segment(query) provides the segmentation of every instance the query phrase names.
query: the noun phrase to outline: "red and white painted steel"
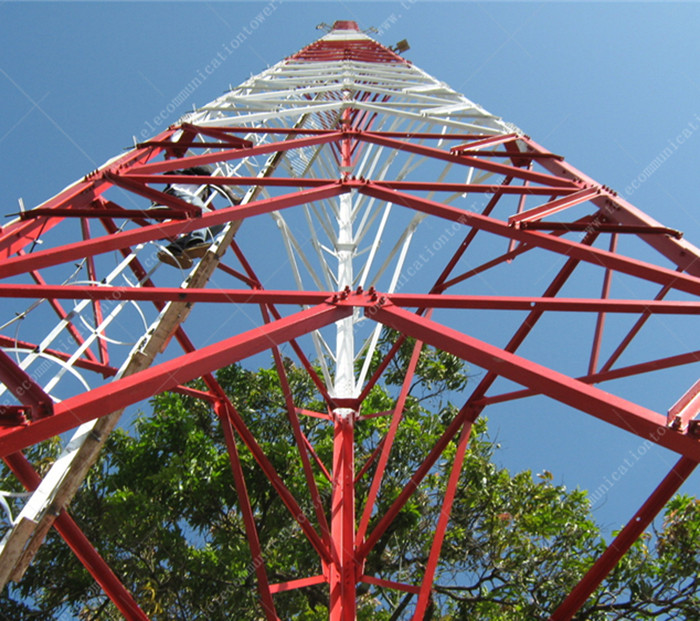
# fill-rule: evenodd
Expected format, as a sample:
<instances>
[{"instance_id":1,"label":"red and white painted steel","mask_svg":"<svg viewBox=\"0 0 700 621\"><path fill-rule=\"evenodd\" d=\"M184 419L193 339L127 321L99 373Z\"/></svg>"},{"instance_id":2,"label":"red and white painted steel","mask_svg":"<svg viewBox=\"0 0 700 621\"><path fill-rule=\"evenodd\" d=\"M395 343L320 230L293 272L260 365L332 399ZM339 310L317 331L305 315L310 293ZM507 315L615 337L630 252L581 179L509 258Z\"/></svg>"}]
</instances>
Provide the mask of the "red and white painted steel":
<instances>
[{"instance_id":1,"label":"red and white painted steel","mask_svg":"<svg viewBox=\"0 0 700 621\"><path fill-rule=\"evenodd\" d=\"M487 406L540 394L567 405L680 454L680 462L551 618L563 621L573 615L700 460L698 348L667 350L644 324L658 314L668 321L697 321L700 309L700 252L677 231L666 228L531 139L360 31L354 22L338 22L325 37L184 117L159 135L111 161L0 229L0 296L5 310L0 318L0 455L32 495L6 529L0 552L0 584L20 577L48 528L54 525L129 619L146 618L66 512L69 501L122 410L168 389L206 400L222 424L253 558L264 560L264 543L257 532L238 451L249 450L319 557L318 573L271 585L264 562L254 564L262 611L267 619L277 619L274 594L327 582L331 620L355 619L357 585L363 582L379 592L397 590L415 595L413 619L423 618L440 564L440 551L473 422ZM287 390L287 415L308 485L308 499L294 497L214 377L215 370L270 350L283 388L288 383L281 349L308 372L328 410L312 413L296 404ZM444 349L483 371L481 379L386 513L377 514L384 473L402 427L404 405L422 346ZM365 575L367 556L452 441L457 445L425 575L420 584L407 583L401 575ZM693 377L679 393L664 395L670 411L656 412L642 389L631 398L618 390L614 380L667 368ZM159 263L156 255L178 234L221 224L226 226L202 261L182 271ZM407 336L417 339L392 411L370 412L365 401ZM580 330L581 314L590 316L590 330L581 332L576 373L546 355L546 344L517 353L524 341L556 343L561 331ZM35 443L71 431L59 460L40 481L22 454ZM324 419L335 430L332 464L321 460L305 431L306 415ZM391 418L385 437L366 455L359 455L354 428L377 414ZM163 191L172 182L198 185L211 210L203 212ZM399 331L399 342L372 368L381 332L386 327ZM171 172L205 164L214 166L211 179ZM325 507L315 481L319 475L332 480L330 505ZM630 326L621 332L604 321L609 312L629 316ZM354 489L360 477L370 477L368 497L360 504ZM625 366L615 366L632 341L646 358L625 357ZM518 383L524 389L503 391L501 378ZM205 391L183 385L203 377ZM547 323L554 314L572 323ZM148 211L152 200L165 208ZM300 509L311 500L311 515Z\"/></svg>"}]
</instances>

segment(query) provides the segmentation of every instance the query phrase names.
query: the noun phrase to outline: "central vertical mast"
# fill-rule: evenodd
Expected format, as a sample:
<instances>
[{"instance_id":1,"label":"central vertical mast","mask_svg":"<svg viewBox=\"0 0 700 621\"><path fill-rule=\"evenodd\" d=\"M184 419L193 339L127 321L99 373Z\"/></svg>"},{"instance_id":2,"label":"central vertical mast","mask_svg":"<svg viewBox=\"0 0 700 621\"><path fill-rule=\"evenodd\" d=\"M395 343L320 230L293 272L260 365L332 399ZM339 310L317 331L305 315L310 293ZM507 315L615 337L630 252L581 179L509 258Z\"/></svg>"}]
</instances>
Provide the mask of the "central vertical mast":
<instances>
[{"instance_id":1,"label":"central vertical mast","mask_svg":"<svg viewBox=\"0 0 700 621\"><path fill-rule=\"evenodd\" d=\"M332 569L330 579L330 621L350 621L356 618L356 586L358 578L355 562L355 551L354 438L354 424L357 414L354 409L342 407L334 410L334 447L331 531L335 550L335 565ZM356 251L353 231L353 192L339 196L337 257L338 261L338 288L353 287L353 260ZM352 315L337 323L335 398L355 398L354 349L354 320ZM339 124L346 135L340 142L341 155L340 172L342 178L347 180L352 170L352 147L349 133L352 116L351 108L343 107ZM343 98L347 103L352 97L351 90L344 89Z\"/></svg>"},{"instance_id":2,"label":"central vertical mast","mask_svg":"<svg viewBox=\"0 0 700 621\"><path fill-rule=\"evenodd\" d=\"M354 192L342 194L339 198L338 219L338 241L336 250L338 263L337 272L339 289L352 288L354 280L353 261L356 250L353 233L353 198ZM334 390L334 397L347 399L355 397L354 354L354 321L352 316L337 323L336 356L336 372ZM341 142L341 163L340 170L342 179L346 179L352 171L351 144L350 136L348 134ZM345 107L340 120L341 126L345 132L349 132L352 112L350 108ZM349 90L344 90L343 94L346 101L353 96Z\"/></svg>"}]
</instances>

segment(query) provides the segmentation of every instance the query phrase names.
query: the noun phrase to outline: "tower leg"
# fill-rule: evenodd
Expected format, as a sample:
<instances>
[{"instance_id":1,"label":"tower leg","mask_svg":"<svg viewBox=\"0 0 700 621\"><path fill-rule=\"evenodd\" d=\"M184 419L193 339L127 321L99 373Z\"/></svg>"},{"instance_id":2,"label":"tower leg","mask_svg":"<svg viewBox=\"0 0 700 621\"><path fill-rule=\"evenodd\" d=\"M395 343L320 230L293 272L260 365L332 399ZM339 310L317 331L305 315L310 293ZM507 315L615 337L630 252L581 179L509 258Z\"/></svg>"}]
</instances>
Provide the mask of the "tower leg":
<instances>
[{"instance_id":1,"label":"tower leg","mask_svg":"<svg viewBox=\"0 0 700 621\"><path fill-rule=\"evenodd\" d=\"M330 621L354 621L356 617L356 595L357 571L354 541L355 537L354 455L354 412L342 409L336 411L335 416L331 532L334 549L334 559L330 566Z\"/></svg>"},{"instance_id":2,"label":"tower leg","mask_svg":"<svg viewBox=\"0 0 700 621\"><path fill-rule=\"evenodd\" d=\"M593 565L583 578L551 616L548 621L568 621L583 605L588 598L614 568L620 560L691 474L697 465L693 459L682 456L672 469L642 506Z\"/></svg>"}]
</instances>

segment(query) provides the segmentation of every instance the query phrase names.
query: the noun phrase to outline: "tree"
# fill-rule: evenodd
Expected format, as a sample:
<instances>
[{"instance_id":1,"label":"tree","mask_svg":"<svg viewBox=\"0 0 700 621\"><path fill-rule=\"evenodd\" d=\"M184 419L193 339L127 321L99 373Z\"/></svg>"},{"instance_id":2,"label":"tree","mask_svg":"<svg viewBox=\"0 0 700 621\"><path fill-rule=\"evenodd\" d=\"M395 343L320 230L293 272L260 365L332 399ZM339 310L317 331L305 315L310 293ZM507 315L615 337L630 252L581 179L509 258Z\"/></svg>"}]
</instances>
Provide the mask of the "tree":
<instances>
[{"instance_id":1,"label":"tree","mask_svg":"<svg viewBox=\"0 0 700 621\"><path fill-rule=\"evenodd\" d=\"M99 461L69 510L153 620L230 619L261 620L255 588L255 573L231 473L222 430L208 403L187 395L167 393L153 399L153 411L111 436ZM607 545L592 518L586 492L553 484L551 473L509 472L493 463L498 446L489 438L486 420L476 421L436 579L430 619L544 620ZM580 620L637 619L700 619L700 501L680 495L668 505L662 529L640 539L576 617ZM456 411L447 399L451 391L462 391L468 380L462 361L427 347L422 355L382 487L379 513L388 506ZM51 535L21 583L10 588L0 599L1 619L58 619L67 613L78 619L118 619L122 618L57 536ZM285 414L285 400L277 373L270 369L252 371L236 364L220 371L217 377L289 488L312 516L303 470ZM369 558L366 573L389 579L420 583L455 446L450 446ZM319 573L319 560L247 451L239 451L271 581L278 582ZM316 586L277 595L275 601L281 619L327 620L327 588ZM406 618L411 597L363 585L359 592L359 619L387 620ZM365 413L391 409L413 344L407 340L386 375L385 384L374 389L365 404ZM307 373L287 359L283 360L295 402L311 410L324 408ZM361 466L389 425L387 417L370 418L357 428L357 464ZM332 463L332 428L324 420L305 418L304 429L324 464ZM56 443L35 447L28 456L43 469L56 453ZM316 468L316 480L324 500L330 499L330 485ZM369 477L362 478L357 492L361 504L367 492ZM392 335L383 338L382 353L392 344Z\"/></svg>"}]
</instances>

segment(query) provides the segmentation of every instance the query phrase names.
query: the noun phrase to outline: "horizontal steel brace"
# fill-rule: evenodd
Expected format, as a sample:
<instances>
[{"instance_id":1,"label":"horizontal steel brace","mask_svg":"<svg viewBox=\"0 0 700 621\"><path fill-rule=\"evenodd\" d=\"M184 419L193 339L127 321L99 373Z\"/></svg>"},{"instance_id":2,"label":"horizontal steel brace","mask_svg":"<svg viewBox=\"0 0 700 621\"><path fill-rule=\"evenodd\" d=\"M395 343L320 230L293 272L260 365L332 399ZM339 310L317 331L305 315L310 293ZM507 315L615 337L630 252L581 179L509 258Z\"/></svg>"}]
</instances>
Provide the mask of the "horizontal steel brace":
<instances>
[{"instance_id":1,"label":"horizontal steel brace","mask_svg":"<svg viewBox=\"0 0 700 621\"><path fill-rule=\"evenodd\" d=\"M343 137L343 132L330 131L323 134L305 138L298 138L263 144L248 148L239 148L206 154L170 159L165 161L146 164L132 169L137 174L150 174L189 168L195 166L211 164L218 162L286 151L310 146L314 146L336 141Z\"/></svg>"},{"instance_id":2,"label":"horizontal steel brace","mask_svg":"<svg viewBox=\"0 0 700 621\"><path fill-rule=\"evenodd\" d=\"M127 173L120 176L120 179L142 184L158 184L173 183L199 185L228 186L316 187L338 182L339 178L256 177L226 177L222 176L206 177L198 175L174 174L167 175ZM382 187L412 191L433 191L456 192L493 193L537 195L568 195L576 194L580 192L576 187L557 185L533 186L515 185L462 183L427 181L380 180L371 182Z\"/></svg>"},{"instance_id":3,"label":"horizontal steel brace","mask_svg":"<svg viewBox=\"0 0 700 621\"><path fill-rule=\"evenodd\" d=\"M326 583L327 581L324 575L315 576L293 580L283 583L273 584L269 585L270 591L273 594L316 585Z\"/></svg>"},{"instance_id":4,"label":"horizontal steel brace","mask_svg":"<svg viewBox=\"0 0 700 621\"><path fill-rule=\"evenodd\" d=\"M181 210L166 208L151 210L124 209L120 207L114 208L96 207L92 208L36 208L19 214L21 220L28 220L39 217L56 218L115 218L139 220L144 219L160 220L171 219L185 219L191 216Z\"/></svg>"},{"instance_id":5,"label":"horizontal steel brace","mask_svg":"<svg viewBox=\"0 0 700 621\"><path fill-rule=\"evenodd\" d=\"M330 299L335 292L313 292L278 290L232 289L215 289L197 288L185 289L177 287L125 287L62 285L10 285L0 284L0 298L30 298L110 300L116 301L131 300L135 301L186 302L252 304L292 304L296 305L319 304Z\"/></svg>"},{"instance_id":6,"label":"horizontal steel brace","mask_svg":"<svg viewBox=\"0 0 700 621\"><path fill-rule=\"evenodd\" d=\"M358 307L372 306L381 298L403 307L532 311L636 313L700 315L700 302L685 301L630 300L574 298L488 296L433 294L383 294L378 292L374 294L277 290L225 289L85 286L71 285L10 285L0 284L0 298L73 299L151 301L167 302L302 305L319 304L325 301Z\"/></svg>"},{"instance_id":7,"label":"horizontal steel brace","mask_svg":"<svg viewBox=\"0 0 700 621\"><path fill-rule=\"evenodd\" d=\"M0 265L0 278L11 276L65 262L79 260L89 256L126 248L142 243L172 237L195 230L235 221L305 203L330 197L349 192L351 188L342 186L339 182L321 187L292 193L277 197L252 202L206 213L199 217L177 222L161 223L145 226L135 230L126 231L69 244L62 247L40 251L25 255L6 259Z\"/></svg>"},{"instance_id":8,"label":"horizontal steel brace","mask_svg":"<svg viewBox=\"0 0 700 621\"><path fill-rule=\"evenodd\" d=\"M499 220L426 199L401 192L391 191L369 182L356 182L348 181L343 185L356 187L360 193L389 202L470 226L532 246L537 247L603 267L662 284L668 284L673 288L700 295L700 277L686 274L604 250L585 245L556 236L517 229Z\"/></svg>"},{"instance_id":9,"label":"horizontal steel brace","mask_svg":"<svg viewBox=\"0 0 700 621\"><path fill-rule=\"evenodd\" d=\"M356 138L366 142L388 147L400 151L404 151L426 157L450 162L483 170L497 174L500 174L547 185L557 185L579 189L578 184L566 178L543 173L536 172L513 166L484 160L470 155L462 155L454 154L432 147L400 141L380 136L371 132L356 132Z\"/></svg>"},{"instance_id":10,"label":"horizontal steel brace","mask_svg":"<svg viewBox=\"0 0 700 621\"><path fill-rule=\"evenodd\" d=\"M335 130L308 128L282 128L242 126L200 126L188 123L184 123L180 126L184 129L193 129L206 134L218 134L225 136L228 132L250 134L310 135L321 135L337 131ZM374 135L397 138L421 140L425 139L446 140L465 140L469 139L478 140L492 138L493 134L453 133L447 134L440 132L413 132L391 131L374 131Z\"/></svg>"},{"instance_id":11,"label":"horizontal steel brace","mask_svg":"<svg viewBox=\"0 0 700 621\"><path fill-rule=\"evenodd\" d=\"M586 312L627 313L678 314L700 315L700 302L686 302L639 300L623 300L590 298L513 297L507 296L475 296L415 294L389 294L384 297L399 307L473 309L534 311Z\"/></svg>"}]
</instances>

